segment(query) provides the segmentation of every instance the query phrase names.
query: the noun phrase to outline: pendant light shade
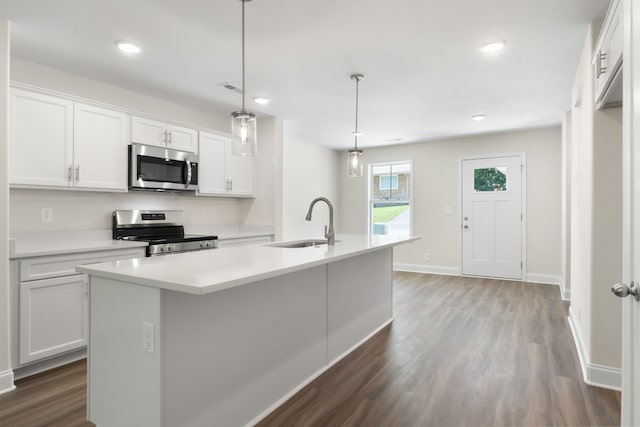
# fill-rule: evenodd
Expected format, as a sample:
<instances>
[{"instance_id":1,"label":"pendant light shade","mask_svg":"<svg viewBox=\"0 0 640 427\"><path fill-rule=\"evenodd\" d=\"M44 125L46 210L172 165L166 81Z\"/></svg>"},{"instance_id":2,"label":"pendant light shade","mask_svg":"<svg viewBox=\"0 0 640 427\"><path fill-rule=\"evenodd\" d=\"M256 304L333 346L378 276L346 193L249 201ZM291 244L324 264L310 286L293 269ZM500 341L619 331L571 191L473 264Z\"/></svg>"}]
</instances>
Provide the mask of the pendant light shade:
<instances>
[{"instance_id":1,"label":"pendant light shade","mask_svg":"<svg viewBox=\"0 0 640 427\"><path fill-rule=\"evenodd\" d=\"M242 156L255 156L257 149L256 124L256 116L252 113L244 111L237 111L232 113L232 154Z\"/></svg>"},{"instance_id":2,"label":"pendant light shade","mask_svg":"<svg viewBox=\"0 0 640 427\"><path fill-rule=\"evenodd\" d=\"M351 79L356 81L355 113L355 131L353 132L354 138L354 148L348 151L348 177L361 177L363 174L363 167L362 150L358 149L358 138L361 134L358 128L358 114L359 82L365 76L361 74L351 74Z\"/></svg>"},{"instance_id":3,"label":"pendant light shade","mask_svg":"<svg viewBox=\"0 0 640 427\"><path fill-rule=\"evenodd\" d=\"M245 14L245 3L252 0L240 0L242 4L242 107L240 111L236 111L231 114L232 118L232 154L240 156L255 156L257 153L257 126L255 114L246 111L245 108Z\"/></svg>"},{"instance_id":4,"label":"pendant light shade","mask_svg":"<svg viewBox=\"0 0 640 427\"><path fill-rule=\"evenodd\" d=\"M352 149L347 152L349 153L348 160L348 176L353 177L361 177L363 174L363 166L362 155L363 151L359 149Z\"/></svg>"}]
</instances>

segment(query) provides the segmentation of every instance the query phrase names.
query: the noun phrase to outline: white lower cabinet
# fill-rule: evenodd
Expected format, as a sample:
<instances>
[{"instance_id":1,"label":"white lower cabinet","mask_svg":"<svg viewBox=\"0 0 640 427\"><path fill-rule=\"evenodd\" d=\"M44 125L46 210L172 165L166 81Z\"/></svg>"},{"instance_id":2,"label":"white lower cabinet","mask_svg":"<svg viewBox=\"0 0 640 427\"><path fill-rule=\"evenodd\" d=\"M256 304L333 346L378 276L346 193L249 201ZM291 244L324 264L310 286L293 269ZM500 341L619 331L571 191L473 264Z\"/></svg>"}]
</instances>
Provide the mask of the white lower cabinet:
<instances>
[{"instance_id":1,"label":"white lower cabinet","mask_svg":"<svg viewBox=\"0 0 640 427\"><path fill-rule=\"evenodd\" d=\"M86 346L87 342L88 300L88 276L83 274L20 283L20 340L19 359L20 365Z\"/></svg>"},{"instance_id":2,"label":"white lower cabinet","mask_svg":"<svg viewBox=\"0 0 640 427\"><path fill-rule=\"evenodd\" d=\"M13 368L20 368L37 363L50 363L60 356L64 359L66 353L81 349L87 345L89 308L88 301L88 276L75 271L76 266L109 261L145 257L145 247L132 247L134 248L95 251L24 258L10 261L10 295L12 307L17 307L10 314Z\"/></svg>"},{"instance_id":3,"label":"white lower cabinet","mask_svg":"<svg viewBox=\"0 0 640 427\"><path fill-rule=\"evenodd\" d=\"M199 146L199 195L239 197L255 197L254 185L255 175L255 157L232 156L231 151L231 141L230 137L200 131Z\"/></svg>"}]
</instances>

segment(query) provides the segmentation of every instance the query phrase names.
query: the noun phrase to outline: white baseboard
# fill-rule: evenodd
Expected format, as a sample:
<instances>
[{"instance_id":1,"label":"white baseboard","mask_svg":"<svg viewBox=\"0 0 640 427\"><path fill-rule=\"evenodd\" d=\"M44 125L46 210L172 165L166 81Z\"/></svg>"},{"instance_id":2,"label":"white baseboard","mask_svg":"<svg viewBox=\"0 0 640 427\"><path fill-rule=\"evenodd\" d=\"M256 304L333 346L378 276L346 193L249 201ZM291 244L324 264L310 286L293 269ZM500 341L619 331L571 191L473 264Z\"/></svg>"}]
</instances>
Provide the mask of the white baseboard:
<instances>
[{"instance_id":1,"label":"white baseboard","mask_svg":"<svg viewBox=\"0 0 640 427\"><path fill-rule=\"evenodd\" d=\"M419 264L393 263L393 270L398 271L433 274L446 275L452 275L456 276L460 274L457 267L435 266Z\"/></svg>"},{"instance_id":2,"label":"white baseboard","mask_svg":"<svg viewBox=\"0 0 640 427\"><path fill-rule=\"evenodd\" d=\"M556 275L541 274L533 273L526 273L526 282L542 284L560 285L561 280L560 276Z\"/></svg>"},{"instance_id":3,"label":"white baseboard","mask_svg":"<svg viewBox=\"0 0 640 427\"><path fill-rule=\"evenodd\" d=\"M560 279L560 283L559 284L561 295L562 300L566 301L570 301L570 289L567 289L564 281L561 277Z\"/></svg>"},{"instance_id":4,"label":"white baseboard","mask_svg":"<svg viewBox=\"0 0 640 427\"><path fill-rule=\"evenodd\" d=\"M594 386L612 390L621 391L621 387L622 373L621 369L591 363L589 359L589 355L584 344L575 314L570 307L568 320L578 354L584 381L588 384Z\"/></svg>"},{"instance_id":5,"label":"white baseboard","mask_svg":"<svg viewBox=\"0 0 640 427\"><path fill-rule=\"evenodd\" d=\"M14 382L14 378L13 371L9 370L10 371L0 372L0 394L12 391L16 388Z\"/></svg>"},{"instance_id":6,"label":"white baseboard","mask_svg":"<svg viewBox=\"0 0 640 427\"><path fill-rule=\"evenodd\" d=\"M74 362L83 359L87 358L87 352L86 347L78 350L67 353L60 356L49 359L47 359L18 368L14 370L15 379L21 379L30 376Z\"/></svg>"}]
</instances>

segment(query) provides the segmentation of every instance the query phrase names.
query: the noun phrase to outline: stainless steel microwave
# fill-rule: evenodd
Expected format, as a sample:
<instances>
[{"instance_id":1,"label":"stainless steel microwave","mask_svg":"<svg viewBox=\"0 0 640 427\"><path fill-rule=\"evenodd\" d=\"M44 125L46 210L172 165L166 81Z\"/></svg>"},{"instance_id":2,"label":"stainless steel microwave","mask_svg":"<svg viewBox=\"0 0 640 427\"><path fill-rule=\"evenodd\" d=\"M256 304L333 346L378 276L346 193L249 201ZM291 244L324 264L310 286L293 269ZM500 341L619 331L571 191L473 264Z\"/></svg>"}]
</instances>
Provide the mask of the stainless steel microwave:
<instances>
[{"instance_id":1,"label":"stainless steel microwave","mask_svg":"<svg viewBox=\"0 0 640 427\"><path fill-rule=\"evenodd\" d=\"M196 154L142 144L130 144L129 149L129 188L136 190L169 191L192 191L198 189L198 166L199 158Z\"/></svg>"}]
</instances>

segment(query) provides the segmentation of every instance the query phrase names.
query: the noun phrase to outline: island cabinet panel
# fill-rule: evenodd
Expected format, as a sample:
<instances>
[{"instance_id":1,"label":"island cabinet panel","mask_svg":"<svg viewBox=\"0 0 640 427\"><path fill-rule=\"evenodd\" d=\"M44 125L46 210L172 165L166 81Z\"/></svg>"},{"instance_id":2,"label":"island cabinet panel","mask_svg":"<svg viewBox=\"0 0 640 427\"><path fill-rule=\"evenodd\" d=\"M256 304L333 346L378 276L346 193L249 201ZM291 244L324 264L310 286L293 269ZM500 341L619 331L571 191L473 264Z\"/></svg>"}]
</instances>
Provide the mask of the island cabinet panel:
<instances>
[{"instance_id":1,"label":"island cabinet panel","mask_svg":"<svg viewBox=\"0 0 640 427\"><path fill-rule=\"evenodd\" d=\"M328 356L329 361L339 360L368 338L372 331L372 325L383 325L393 317L392 298L392 250L382 250L363 256L355 257L329 264L328 273Z\"/></svg>"},{"instance_id":2,"label":"island cabinet panel","mask_svg":"<svg viewBox=\"0 0 640 427\"><path fill-rule=\"evenodd\" d=\"M298 268L289 267L259 275L254 281L236 283L232 278L225 288L196 295L187 287L184 292L154 286L155 282L134 275L90 276L89 414L89 420L100 426L237 426L254 425L303 387L390 322L392 318L392 247L381 247L361 253L344 255L331 262L312 263ZM297 256L315 258L320 250L325 257L340 249L311 249ZM259 247L265 258L271 253ZM207 281L204 275L197 280Z\"/></svg>"},{"instance_id":3,"label":"island cabinet panel","mask_svg":"<svg viewBox=\"0 0 640 427\"><path fill-rule=\"evenodd\" d=\"M213 425L228 426L247 426L256 415L266 411L271 405L326 365L326 335L327 314L323 303L326 299L326 265L203 296L195 296L169 291L165 297L164 362L172 368L164 371L166 426L192 427ZM184 390L198 390L193 395L186 395Z\"/></svg>"},{"instance_id":4,"label":"island cabinet panel","mask_svg":"<svg viewBox=\"0 0 640 427\"><path fill-rule=\"evenodd\" d=\"M161 290L154 288L134 285L93 277L90 280L90 334L88 350L88 419L100 426L165 426L162 420L161 353L162 342L161 307ZM143 348L143 322L155 325L155 354L145 352Z\"/></svg>"}]
</instances>

